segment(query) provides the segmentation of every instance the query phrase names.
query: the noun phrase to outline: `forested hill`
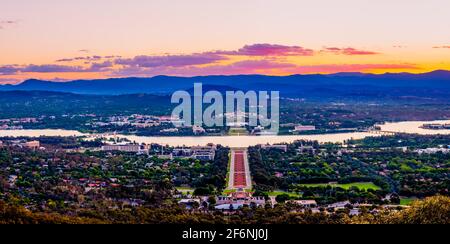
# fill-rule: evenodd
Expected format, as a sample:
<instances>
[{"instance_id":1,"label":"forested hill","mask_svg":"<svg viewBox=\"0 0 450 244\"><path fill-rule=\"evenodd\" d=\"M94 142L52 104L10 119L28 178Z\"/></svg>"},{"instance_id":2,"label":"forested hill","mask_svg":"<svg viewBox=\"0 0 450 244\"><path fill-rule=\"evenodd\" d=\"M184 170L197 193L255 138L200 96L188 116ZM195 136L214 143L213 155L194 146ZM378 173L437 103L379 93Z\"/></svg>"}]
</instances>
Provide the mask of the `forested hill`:
<instances>
[{"instance_id":1,"label":"forested hill","mask_svg":"<svg viewBox=\"0 0 450 244\"><path fill-rule=\"evenodd\" d=\"M144 94L112 95L87 95L68 93L40 91L0 91L0 118L23 117L38 117L42 115L69 114L85 114L92 113L105 115L112 114L120 114L147 113L157 115L168 115L172 109L169 96L164 96Z\"/></svg>"}]
</instances>

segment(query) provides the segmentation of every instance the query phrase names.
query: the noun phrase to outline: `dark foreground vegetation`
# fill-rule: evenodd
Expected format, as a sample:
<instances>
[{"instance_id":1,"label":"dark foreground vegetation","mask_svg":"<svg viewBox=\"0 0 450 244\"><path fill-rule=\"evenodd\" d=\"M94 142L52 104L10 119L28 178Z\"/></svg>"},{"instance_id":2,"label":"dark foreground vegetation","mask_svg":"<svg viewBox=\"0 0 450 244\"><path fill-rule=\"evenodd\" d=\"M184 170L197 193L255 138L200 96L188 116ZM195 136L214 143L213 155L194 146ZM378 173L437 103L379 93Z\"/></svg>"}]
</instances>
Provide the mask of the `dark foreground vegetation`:
<instances>
[{"instance_id":1,"label":"dark foreground vegetation","mask_svg":"<svg viewBox=\"0 0 450 244\"><path fill-rule=\"evenodd\" d=\"M168 205L158 209L148 208L138 208L127 211L108 211L82 212L74 216L70 216L56 213L36 212L32 212L22 207L0 202L0 224L118 224L161 224L165 223L174 224L290 224L450 224L450 197L437 196L428 198L422 201L417 201L408 209L394 212L382 213L375 215L368 213L363 214L357 217L349 217L345 212L334 214L330 216L323 214L314 214L310 212L300 213L291 212L292 207L287 205L278 205L274 208L260 209L256 209L244 208L231 217L220 213L211 213L191 212L181 209L175 205Z\"/></svg>"}]
</instances>

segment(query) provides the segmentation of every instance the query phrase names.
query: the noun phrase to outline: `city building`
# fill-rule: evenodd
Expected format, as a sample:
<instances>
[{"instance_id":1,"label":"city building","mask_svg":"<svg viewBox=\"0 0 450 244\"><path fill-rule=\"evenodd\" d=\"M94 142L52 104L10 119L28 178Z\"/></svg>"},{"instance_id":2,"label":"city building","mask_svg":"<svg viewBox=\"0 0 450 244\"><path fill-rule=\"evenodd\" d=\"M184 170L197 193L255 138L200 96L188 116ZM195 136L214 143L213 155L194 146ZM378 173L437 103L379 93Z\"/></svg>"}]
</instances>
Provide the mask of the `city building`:
<instances>
[{"instance_id":1,"label":"city building","mask_svg":"<svg viewBox=\"0 0 450 244\"><path fill-rule=\"evenodd\" d=\"M316 127L311 125L297 125L296 127L295 125L294 132L300 132L311 131L315 131L316 129Z\"/></svg>"},{"instance_id":2,"label":"city building","mask_svg":"<svg viewBox=\"0 0 450 244\"><path fill-rule=\"evenodd\" d=\"M202 134L206 133L206 131L203 127L194 125L192 128L194 134Z\"/></svg>"},{"instance_id":3,"label":"city building","mask_svg":"<svg viewBox=\"0 0 450 244\"><path fill-rule=\"evenodd\" d=\"M450 153L450 149L446 148L428 148L424 149L418 149L413 152L420 154L432 154L441 153L446 154Z\"/></svg>"},{"instance_id":4,"label":"city building","mask_svg":"<svg viewBox=\"0 0 450 244\"><path fill-rule=\"evenodd\" d=\"M290 203L303 207L307 208L311 208L317 206L317 202L314 200L292 200L288 202L290 202Z\"/></svg>"},{"instance_id":5,"label":"city building","mask_svg":"<svg viewBox=\"0 0 450 244\"><path fill-rule=\"evenodd\" d=\"M125 145L115 144L113 145L106 145L102 146L102 151L119 151L124 152L143 153L148 153L149 150L147 146L143 145L143 146L136 144L127 144Z\"/></svg>"},{"instance_id":6,"label":"city building","mask_svg":"<svg viewBox=\"0 0 450 244\"><path fill-rule=\"evenodd\" d=\"M197 146L189 148L177 148L173 149L172 154L171 154L173 158L192 158L204 161L214 160L215 156L216 150L217 149L215 145L209 144L211 145L203 146Z\"/></svg>"},{"instance_id":7,"label":"city building","mask_svg":"<svg viewBox=\"0 0 450 244\"><path fill-rule=\"evenodd\" d=\"M192 157L199 160L214 160L215 157L216 147L217 146L211 145L203 147L193 147L191 148L192 152Z\"/></svg>"},{"instance_id":8,"label":"city building","mask_svg":"<svg viewBox=\"0 0 450 244\"><path fill-rule=\"evenodd\" d=\"M450 129L450 124L425 124L420 127L424 129L439 130L445 130Z\"/></svg>"},{"instance_id":9,"label":"city building","mask_svg":"<svg viewBox=\"0 0 450 244\"><path fill-rule=\"evenodd\" d=\"M194 199L190 198L188 199L182 199L177 203L181 205L182 205L187 209L191 209L195 208L195 206L199 207L201 203L200 199Z\"/></svg>"},{"instance_id":10,"label":"city building","mask_svg":"<svg viewBox=\"0 0 450 244\"><path fill-rule=\"evenodd\" d=\"M246 192L242 190L238 190L238 191L232 193L227 196L219 196L216 200L217 204L215 208L217 210L236 210L244 206L245 205L252 206L250 205L259 206L264 206L266 202L264 197L254 197L253 198L252 193Z\"/></svg>"},{"instance_id":11,"label":"city building","mask_svg":"<svg viewBox=\"0 0 450 244\"><path fill-rule=\"evenodd\" d=\"M344 209L348 206L352 206L351 205L350 201L342 201L344 202L339 202L331 204L330 204L326 207L329 208L337 210Z\"/></svg>"},{"instance_id":12,"label":"city building","mask_svg":"<svg viewBox=\"0 0 450 244\"><path fill-rule=\"evenodd\" d=\"M162 133L175 133L179 132L178 128L169 128L171 129L165 129L159 131Z\"/></svg>"},{"instance_id":13,"label":"city building","mask_svg":"<svg viewBox=\"0 0 450 244\"><path fill-rule=\"evenodd\" d=\"M30 142L26 142L22 145L25 147L32 149L39 149L40 147L40 142L38 141L28 141Z\"/></svg>"},{"instance_id":14,"label":"city building","mask_svg":"<svg viewBox=\"0 0 450 244\"><path fill-rule=\"evenodd\" d=\"M299 153L311 153L315 154L316 150L313 146L309 146L301 145L296 151Z\"/></svg>"},{"instance_id":15,"label":"city building","mask_svg":"<svg viewBox=\"0 0 450 244\"><path fill-rule=\"evenodd\" d=\"M182 157L180 158L187 157L191 157L192 155L192 150L189 148L175 148L174 150L173 148L172 155L174 157Z\"/></svg>"},{"instance_id":16,"label":"city building","mask_svg":"<svg viewBox=\"0 0 450 244\"><path fill-rule=\"evenodd\" d=\"M286 145L261 145L261 149L276 149L286 152L288 151L288 146Z\"/></svg>"}]
</instances>

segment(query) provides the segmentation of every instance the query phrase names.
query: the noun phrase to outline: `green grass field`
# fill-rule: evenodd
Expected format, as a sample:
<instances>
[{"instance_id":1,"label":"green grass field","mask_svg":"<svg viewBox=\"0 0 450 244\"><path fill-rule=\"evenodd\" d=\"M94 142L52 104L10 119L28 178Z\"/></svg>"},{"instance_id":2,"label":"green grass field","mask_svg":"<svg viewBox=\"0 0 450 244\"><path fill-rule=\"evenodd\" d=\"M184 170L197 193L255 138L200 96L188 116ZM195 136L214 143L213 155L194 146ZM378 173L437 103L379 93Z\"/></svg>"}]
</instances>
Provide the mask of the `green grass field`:
<instances>
[{"instance_id":1,"label":"green grass field","mask_svg":"<svg viewBox=\"0 0 450 244\"><path fill-rule=\"evenodd\" d=\"M224 195L228 195L232 193L236 192L236 190L224 190L223 193Z\"/></svg>"},{"instance_id":2,"label":"green grass field","mask_svg":"<svg viewBox=\"0 0 450 244\"><path fill-rule=\"evenodd\" d=\"M325 187L330 186L335 187L339 187L347 190L351 188L352 187L356 187L360 189L361 190L370 190L368 189L377 190L381 190L381 188L373 183L371 182L357 182L359 183L340 184L329 184L325 183L321 184L300 184L300 186L309 187L313 188L316 187Z\"/></svg>"},{"instance_id":3,"label":"green grass field","mask_svg":"<svg viewBox=\"0 0 450 244\"><path fill-rule=\"evenodd\" d=\"M418 199L414 198L401 198L400 201L400 205L406 206L410 205L415 201Z\"/></svg>"},{"instance_id":4,"label":"green grass field","mask_svg":"<svg viewBox=\"0 0 450 244\"><path fill-rule=\"evenodd\" d=\"M248 132L246 128L230 128L229 132L227 133L231 136L241 136L248 135Z\"/></svg>"},{"instance_id":5,"label":"green grass field","mask_svg":"<svg viewBox=\"0 0 450 244\"><path fill-rule=\"evenodd\" d=\"M279 191L272 191L274 192L269 192L268 195L271 196L276 196L286 194L290 196L291 197L301 197L301 195L296 193L291 192Z\"/></svg>"}]
</instances>

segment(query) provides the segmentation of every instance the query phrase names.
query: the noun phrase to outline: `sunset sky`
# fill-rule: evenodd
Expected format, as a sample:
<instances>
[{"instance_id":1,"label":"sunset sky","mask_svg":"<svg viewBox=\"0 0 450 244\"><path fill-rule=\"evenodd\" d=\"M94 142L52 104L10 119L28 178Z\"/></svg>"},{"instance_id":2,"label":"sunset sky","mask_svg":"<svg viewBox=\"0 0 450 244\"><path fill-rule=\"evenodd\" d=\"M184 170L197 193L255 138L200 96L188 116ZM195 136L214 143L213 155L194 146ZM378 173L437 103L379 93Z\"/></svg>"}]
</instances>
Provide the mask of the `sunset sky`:
<instances>
[{"instance_id":1,"label":"sunset sky","mask_svg":"<svg viewBox=\"0 0 450 244\"><path fill-rule=\"evenodd\" d=\"M0 84L17 83L29 78L35 78L61 81L80 79L137 76L173 75L180 76L248 74L284 75L295 74L349 72L368 72L372 73L401 72L421 73L439 69L450 70L450 0L342 0L338 1L266 0L105 0L0 0Z\"/></svg>"}]
</instances>

